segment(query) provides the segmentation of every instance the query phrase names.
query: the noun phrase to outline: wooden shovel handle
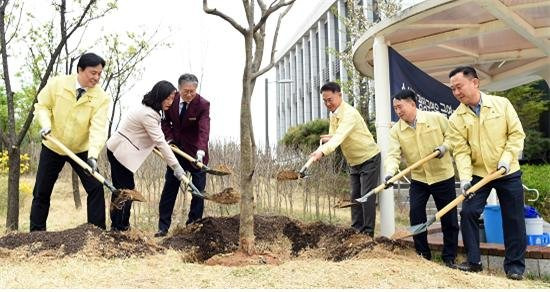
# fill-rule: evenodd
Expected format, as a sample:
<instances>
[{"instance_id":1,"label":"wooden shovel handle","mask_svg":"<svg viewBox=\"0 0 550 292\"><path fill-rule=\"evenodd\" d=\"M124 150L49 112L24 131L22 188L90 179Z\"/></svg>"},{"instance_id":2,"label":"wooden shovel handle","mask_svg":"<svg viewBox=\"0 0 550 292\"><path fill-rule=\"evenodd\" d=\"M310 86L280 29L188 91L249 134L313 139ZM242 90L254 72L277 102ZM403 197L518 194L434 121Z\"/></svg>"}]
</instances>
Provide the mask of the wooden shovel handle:
<instances>
[{"instance_id":1,"label":"wooden shovel handle","mask_svg":"<svg viewBox=\"0 0 550 292\"><path fill-rule=\"evenodd\" d=\"M59 148L68 156L72 159L83 168L89 171L97 180L103 184L106 184L106 181L104 177L97 172L92 172L92 171L91 167L74 153L69 149L62 143L50 134L44 136L44 140L45 139L53 143Z\"/></svg>"},{"instance_id":2,"label":"wooden shovel handle","mask_svg":"<svg viewBox=\"0 0 550 292\"><path fill-rule=\"evenodd\" d=\"M400 179L407 174L413 170L424 164L430 160L438 156L440 152L438 151L440 150L435 150L434 152L414 163L408 167L401 171L390 179L389 181L388 179L388 183L393 183Z\"/></svg>"},{"instance_id":3,"label":"wooden shovel handle","mask_svg":"<svg viewBox=\"0 0 550 292\"><path fill-rule=\"evenodd\" d=\"M310 157L303 167L300 169L300 173L304 173L314 161L314 157Z\"/></svg>"},{"instance_id":4,"label":"wooden shovel handle","mask_svg":"<svg viewBox=\"0 0 550 292\"><path fill-rule=\"evenodd\" d=\"M161 159L165 160L163 155L162 154L158 149L154 148L153 147L153 152L158 155ZM189 180L185 175L182 180L184 183L184 184L188 185L189 184Z\"/></svg>"},{"instance_id":5,"label":"wooden shovel handle","mask_svg":"<svg viewBox=\"0 0 550 292\"><path fill-rule=\"evenodd\" d=\"M470 187L467 191L467 193L474 193L489 182L503 175L506 170L502 168L486 176L481 180L477 183ZM435 214L436 219L440 219L444 215L463 201L467 197L463 194L461 194L442 209Z\"/></svg>"},{"instance_id":6,"label":"wooden shovel handle","mask_svg":"<svg viewBox=\"0 0 550 292\"><path fill-rule=\"evenodd\" d=\"M198 161L194 158L188 154L181 150L176 146L171 144L170 146L173 151L177 154L183 157L187 160L195 164L199 168L203 168L204 166L204 164Z\"/></svg>"},{"instance_id":7,"label":"wooden shovel handle","mask_svg":"<svg viewBox=\"0 0 550 292\"><path fill-rule=\"evenodd\" d=\"M416 162L411 165L398 173L388 180L388 183L393 183L397 181L414 169L422 165L430 160L434 158L439 154L439 150L436 150L427 156ZM386 183L382 183L373 190L375 194L380 192L381 191L386 187Z\"/></svg>"}]
</instances>

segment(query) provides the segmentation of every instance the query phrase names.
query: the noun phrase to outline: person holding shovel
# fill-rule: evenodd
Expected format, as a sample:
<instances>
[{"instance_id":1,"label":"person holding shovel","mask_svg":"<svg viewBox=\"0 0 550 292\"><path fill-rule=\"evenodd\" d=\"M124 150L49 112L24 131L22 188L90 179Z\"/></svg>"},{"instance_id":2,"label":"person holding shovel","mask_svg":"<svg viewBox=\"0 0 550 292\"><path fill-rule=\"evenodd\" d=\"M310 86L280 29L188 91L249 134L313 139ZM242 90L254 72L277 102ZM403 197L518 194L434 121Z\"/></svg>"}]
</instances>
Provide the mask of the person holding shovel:
<instances>
[{"instance_id":1,"label":"person holding shovel","mask_svg":"<svg viewBox=\"0 0 550 292\"><path fill-rule=\"evenodd\" d=\"M321 87L322 97L325 105L330 112L330 119L329 134L321 136L322 145L310 155L316 161L333 152L339 145L349 166L352 201L360 197L371 189L376 188L380 174L380 151L362 116L354 107L343 101L340 86L334 82L328 82ZM358 231L367 234L372 237L374 236L376 209L375 203L376 197L372 196L364 203L351 206L352 227Z\"/></svg>"},{"instance_id":2,"label":"person holding shovel","mask_svg":"<svg viewBox=\"0 0 550 292\"><path fill-rule=\"evenodd\" d=\"M454 68L449 74L450 84L453 94L461 104L449 118L450 138L463 192L467 195L466 190L486 176L497 170L504 169L505 175L488 183L462 203L461 228L464 245L467 251L467 261L457 267L462 270L473 272L482 271L479 243L479 227L477 221L483 211L486 201L491 189L495 189L500 202L505 249L504 270L508 278L521 281L525 268L526 234L524 215L524 198L518 157L523 148L525 135L517 113L508 99L483 93L479 90L480 82L474 68L467 66Z\"/></svg>"},{"instance_id":3,"label":"person holding shovel","mask_svg":"<svg viewBox=\"0 0 550 292\"><path fill-rule=\"evenodd\" d=\"M209 160L208 151L208 146L210 127L210 102L196 92L198 85L198 78L192 74L182 74L178 80L179 93L175 96L172 106L164 111L165 117L162 122L162 127L166 140L172 143L185 153L195 156L197 161L207 165ZM165 177L165 182L159 204L159 216L158 231L154 236L161 237L166 235L171 224L171 217L181 181L175 179L172 169L168 168ZM204 191L206 184L206 173L189 161L181 157L177 157L181 166L192 174L192 182L200 192ZM193 195L186 225L190 224L202 218L204 207L204 199Z\"/></svg>"},{"instance_id":4,"label":"person holding shovel","mask_svg":"<svg viewBox=\"0 0 550 292\"><path fill-rule=\"evenodd\" d=\"M85 53L79 58L76 75L57 76L49 80L46 85L38 95L34 113L41 127L40 135L43 140L33 194L30 216L30 231L45 231L52 191L59 174L65 163L69 162L73 169L78 175L87 194L87 222L105 230L105 211L104 192L102 184L66 155L66 153L51 141L44 138L50 134L56 138L80 158L88 163L93 171L97 171L97 158L105 143L107 118L110 102L110 98L98 84L105 64L104 60L99 56L93 53Z\"/></svg>"},{"instance_id":5,"label":"person holding shovel","mask_svg":"<svg viewBox=\"0 0 550 292\"><path fill-rule=\"evenodd\" d=\"M412 177L409 191L410 209L409 215L411 227L427 221L426 204L431 194L438 210L440 210L456 198L454 170L449 152L450 148L448 137L448 119L438 112L428 112L417 109L417 97L414 91L406 89L399 92L393 96L393 107L400 120L392 126L390 133L390 144L388 152L388 156L384 162L386 173L385 179L386 183L398 171L402 154L408 165L420 160L435 151L439 153L436 158L425 163L411 172ZM442 254L442 258L446 266L454 269L457 250L459 228L456 208L454 208L441 218L444 244ZM413 236L416 253L431 261L431 253L428 243L426 231Z\"/></svg>"},{"instance_id":6,"label":"person holding shovel","mask_svg":"<svg viewBox=\"0 0 550 292\"><path fill-rule=\"evenodd\" d=\"M107 140L107 154L111 167L111 174L114 187L118 189L135 189L134 174L153 150L156 146L162 154L176 179L181 180L185 177L185 173L164 137L161 127L162 110L167 110L171 105L177 90L169 81L159 81L153 87L142 99L142 105L129 113L115 133ZM121 208L112 208L110 213L111 221L111 231L127 231L130 227L129 219L132 204L132 200L124 202ZM111 203L115 202L116 196L112 194Z\"/></svg>"}]
</instances>

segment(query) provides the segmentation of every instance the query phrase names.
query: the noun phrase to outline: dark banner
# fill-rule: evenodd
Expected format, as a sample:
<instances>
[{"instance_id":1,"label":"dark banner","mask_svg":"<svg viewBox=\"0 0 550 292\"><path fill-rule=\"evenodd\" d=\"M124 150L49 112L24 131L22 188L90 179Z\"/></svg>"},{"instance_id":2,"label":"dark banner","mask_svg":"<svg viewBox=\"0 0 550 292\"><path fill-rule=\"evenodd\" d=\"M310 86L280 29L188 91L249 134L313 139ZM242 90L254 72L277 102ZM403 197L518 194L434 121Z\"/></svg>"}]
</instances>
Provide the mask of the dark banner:
<instances>
[{"instance_id":1,"label":"dark banner","mask_svg":"<svg viewBox=\"0 0 550 292\"><path fill-rule=\"evenodd\" d=\"M410 89L417 93L418 97L418 103L417 108L426 111L437 111L449 117L456 108L458 107L459 103L453 95L450 88L425 73L396 52L395 50L390 47L388 49L389 58L390 90L391 97L402 89ZM393 105L391 105L392 121L396 121L399 119L393 109Z\"/></svg>"}]
</instances>

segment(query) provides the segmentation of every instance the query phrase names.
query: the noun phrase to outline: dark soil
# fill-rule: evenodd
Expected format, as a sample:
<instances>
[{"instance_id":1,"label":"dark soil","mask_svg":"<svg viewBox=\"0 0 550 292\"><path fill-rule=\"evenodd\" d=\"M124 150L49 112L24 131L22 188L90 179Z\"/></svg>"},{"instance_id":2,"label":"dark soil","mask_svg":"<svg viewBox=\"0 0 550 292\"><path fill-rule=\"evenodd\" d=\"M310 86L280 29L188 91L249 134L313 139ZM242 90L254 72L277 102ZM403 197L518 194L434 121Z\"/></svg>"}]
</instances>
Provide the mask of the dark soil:
<instances>
[{"instance_id":1,"label":"dark soil","mask_svg":"<svg viewBox=\"0 0 550 292\"><path fill-rule=\"evenodd\" d=\"M395 249L405 249L406 247L390 239L384 238L378 238L374 240L367 235L358 233L353 228L344 228L319 222L307 224L282 216L262 216L256 215L254 220L255 224L254 229L256 241L276 244L282 234L291 241L291 254L295 257L300 256L300 253L308 249L319 249L324 251L317 256L324 259L334 261L340 261L351 258L363 251L372 249L375 245L381 245L386 249L393 251ZM208 217L196 223L178 231L171 237L167 238L160 244L165 247L183 251L192 250L194 254L190 258L199 262L203 262L216 255L235 252L238 247L238 238L239 220L238 216L216 218Z\"/></svg>"},{"instance_id":2,"label":"dark soil","mask_svg":"<svg viewBox=\"0 0 550 292\"><path fill-rule=\"evenodd\" d=\"M53 255L59 257L81 253L91 256L97 256L107 258L124 258L132 256L143 256L160 252L165 249L152 242L148 242L146 238L138 233L130 233L106 232L90 224L85 224L74 228L66 230L53 232L40 231L29 233L12 233L0 238L0 247L11 250L16 249L23 251L29 256L41 254Z\"/></svg>"},{"instance_id":3,"label":"dark soil","mask_svg":"<svg viewBox=\"0 0 550 292\"><path fill-rule=\"evenodd\" d=\"M165 249L173 249L183 252L186 260L201 263L229 263L238 258L244 263L251 260L244 258L237 253L239 236L239 215L231 217L208 217L184 228L173 231L173 235L162 240L158 245L147 236L138 231L118 233L104 231L94 226L86 224L75 228L57 232L12 233L0 238L0 257L6 257L6 252L34 256L39 255L59 257L74 255L79 255L109 258L123 258L133 256L142 256L164 252ZM287 257L311 256L332 261L340 261L352 258L362 252L371 250L377 246L389 251L408 248L386 237L373 239L364 234L357 233L354 229L340 227L319 222L308 224L282 216L264 216L256 215L254 230L256 242L268 247L267 253L259 254L255 262L271 264L279 262L285 252Z\"/></svg>"}]
</instances>

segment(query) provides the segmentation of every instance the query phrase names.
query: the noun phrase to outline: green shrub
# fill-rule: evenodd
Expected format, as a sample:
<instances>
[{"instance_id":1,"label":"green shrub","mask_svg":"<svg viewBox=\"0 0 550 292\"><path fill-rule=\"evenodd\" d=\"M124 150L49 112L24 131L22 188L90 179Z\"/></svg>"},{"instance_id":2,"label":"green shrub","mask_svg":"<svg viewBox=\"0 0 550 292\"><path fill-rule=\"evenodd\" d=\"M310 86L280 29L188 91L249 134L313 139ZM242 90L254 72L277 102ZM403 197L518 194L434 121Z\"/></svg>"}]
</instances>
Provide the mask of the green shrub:
<instances>
[{"instance_id":1,"label":"green shrub","mask_svg":"<svg viewBox=\"0 0 550 292\"><path fill-rule=\"evenodd\" d=\"M299 125L290 128L282 139L282 143L287 147L294 149L306 151L312 151L316 149L319 145L320 135L328 134L329 130L329 123L328 119L317 119L304 124Z\"/></svg>"},{"instance_id":2,"label":"green shrub","mask_svg":"<svg viewBox=\"0 0 550 292\"><path fill-rule=\"evenodd\" d=\"M524 185L525 185L529 188L538 190L540 195L537 201L533 202L530 202L529 199L534 199L535 195L529 192L526 197L526 204L530 205L536 208L546 221L550 221L550 164L546 164L544 165L522 165L521 169L523 173L522 180Z\"/></svg>"}]
</instances>

